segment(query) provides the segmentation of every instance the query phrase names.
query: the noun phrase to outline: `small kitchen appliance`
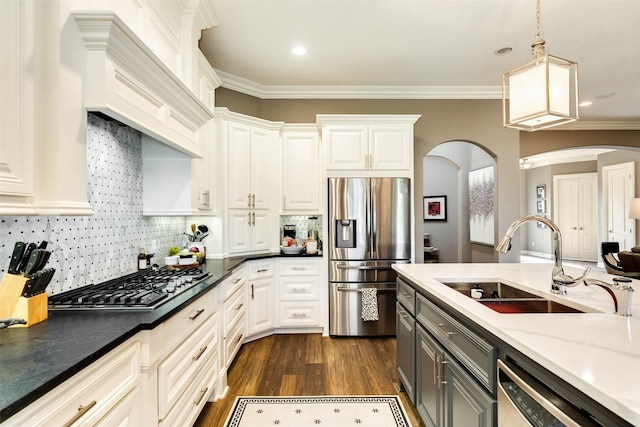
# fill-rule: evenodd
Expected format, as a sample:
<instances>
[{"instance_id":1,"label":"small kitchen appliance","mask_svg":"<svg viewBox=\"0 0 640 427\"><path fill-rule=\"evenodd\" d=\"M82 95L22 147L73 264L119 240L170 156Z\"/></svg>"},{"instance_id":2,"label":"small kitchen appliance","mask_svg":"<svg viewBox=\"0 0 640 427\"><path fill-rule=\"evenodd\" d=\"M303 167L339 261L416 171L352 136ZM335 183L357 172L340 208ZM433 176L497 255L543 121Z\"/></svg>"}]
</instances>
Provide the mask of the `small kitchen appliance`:
<instances>
[{"instance_id":1,"label":"small kitchen appliance","mask_svg":"<svg viewBox=\"0 0 640 427\"><path fill-rule=\"evenodd\" d=\"M290 237L293 239L297 238L296 237L296 226L294 225L284 225L283 230L283 236L286 237Z\"/></svg>"}]
</instances>

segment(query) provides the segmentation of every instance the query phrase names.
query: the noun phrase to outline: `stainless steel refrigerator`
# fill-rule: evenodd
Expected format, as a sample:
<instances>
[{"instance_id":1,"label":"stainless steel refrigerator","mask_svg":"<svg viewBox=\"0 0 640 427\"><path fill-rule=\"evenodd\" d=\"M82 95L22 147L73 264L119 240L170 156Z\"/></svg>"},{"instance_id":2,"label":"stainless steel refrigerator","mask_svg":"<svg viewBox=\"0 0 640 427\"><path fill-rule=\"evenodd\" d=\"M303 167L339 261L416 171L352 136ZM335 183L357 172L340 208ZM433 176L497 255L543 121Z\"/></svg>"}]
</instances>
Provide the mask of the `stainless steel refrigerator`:
<instances>
[{"instance_id":1,"label":"stainless steel refrigerator","mask_svg":"<svg viewBox=\"0 0 640 427\"><path fill-rule=\"evenodd\" d=\"M390 268L392 263L411 263L410 216L410 180L406 178L329 178L329 311L329 335L334 336L395 336L395 312L396 272Z\"/></svg>"}]
</instances>

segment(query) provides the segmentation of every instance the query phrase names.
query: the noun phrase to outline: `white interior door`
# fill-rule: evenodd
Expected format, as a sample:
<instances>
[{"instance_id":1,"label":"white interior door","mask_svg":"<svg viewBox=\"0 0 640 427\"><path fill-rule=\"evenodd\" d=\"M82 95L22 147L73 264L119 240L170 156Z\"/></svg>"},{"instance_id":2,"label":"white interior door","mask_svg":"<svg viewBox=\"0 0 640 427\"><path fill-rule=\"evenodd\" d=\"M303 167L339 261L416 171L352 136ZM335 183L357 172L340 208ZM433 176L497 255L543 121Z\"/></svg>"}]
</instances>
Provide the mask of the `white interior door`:
<instances>
[{"instance_id":1,"label":"white interior door","mask_svg":"<svg viewBox=\"0 0 640 427\"><path fill-rule=\"evenodd\" d=\"M635 221L628 218L630 202L635 193L635 162L619 164L603 167L603 197L606 231L605 235L606 241L619 242L620 250L628 250L636 245L635 232Z\"/></svg>"},{"instance_id":2,"label":"white interior door","mask_svg":"<svg viewBox=\"0 0 640 427\"><path fill-rule=\"evenodd\" d=\"M573 259L593 261L597 260L598 253L597 222L597 173L592 173L581 174L563 175L554 176L554 220L561 230L562 236L562 245L563 257Z\"/></svg>"}]
</instances>

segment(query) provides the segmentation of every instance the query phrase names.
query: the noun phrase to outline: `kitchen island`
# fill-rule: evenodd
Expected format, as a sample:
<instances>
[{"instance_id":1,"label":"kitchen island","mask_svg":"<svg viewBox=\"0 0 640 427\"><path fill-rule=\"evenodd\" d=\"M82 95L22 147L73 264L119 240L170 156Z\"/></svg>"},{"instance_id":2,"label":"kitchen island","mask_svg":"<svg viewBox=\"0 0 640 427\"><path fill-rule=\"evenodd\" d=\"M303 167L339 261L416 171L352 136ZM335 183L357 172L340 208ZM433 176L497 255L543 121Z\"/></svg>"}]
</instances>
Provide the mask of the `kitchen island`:
<instances>
[{"instance_id":1,"label":"kitchen island","mask_svg":"<svg viewBox=\"0 0 640 427\"><path fill-rule=\"evenodd\" d=\"M550 294L552 264L504 264L417 264L393 265L400 276L415 285L417 291L440 303L532 360L574 388L633 425L640 425L640 315L640 296L637 291L640 282L633 281L632 286L636 288L632 303L632 317L615 316L613 300L610 295L600 287L579 285L569 288L566 296ZM500 281L579 310L585 313L544 313L502 314L484 306L441 282ZM614 276L592 271L588 277L600 279L611 283ZM582 271L565 266L566 273L576 278Z\"/></svg>"}]
</instances>

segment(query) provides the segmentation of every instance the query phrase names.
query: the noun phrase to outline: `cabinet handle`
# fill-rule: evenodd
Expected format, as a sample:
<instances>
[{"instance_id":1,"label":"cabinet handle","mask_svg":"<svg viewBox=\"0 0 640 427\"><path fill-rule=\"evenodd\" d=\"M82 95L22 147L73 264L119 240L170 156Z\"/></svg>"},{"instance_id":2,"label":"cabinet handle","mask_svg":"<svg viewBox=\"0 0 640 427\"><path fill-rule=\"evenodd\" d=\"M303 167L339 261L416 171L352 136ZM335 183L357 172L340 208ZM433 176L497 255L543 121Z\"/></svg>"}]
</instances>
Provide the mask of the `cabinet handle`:
<instances>
[{"instance_id":1,"label":"cabinet handle","mask_svg":"<svg viewBox=\"0 0 640 427\"><path fill-rule=\"evenodd\" d=\"M203 206L209 207L210 199L210 194L209 190L207 190L203 192Z\"/></svg>"},{"instance_id":2,"label":"cabinet handle","mask_svg":"<svg viewBox=\"0 0 640 427\"><path fill-rule=\"evenodd\" d=\"M294 293L302 293L306 292L306 288L302 287L295 287L290 290Z\"/></svg>"},{"instance_id":3,"label":"cabinet handle","mask_svg":"<svg viewBox=\"0 0 640 427\"><path fill-rule=\"evenodd\" d=\"M237 279L233 281L233 283L234 285L238 283L243 279L241 278L237 278Z\"/></svg>"},{"instance_id":4,"label":"cabinet handle","mask_svg":"<svg viewBox=\"0 0 640 427\"><path fill-rule=\"evenodd\" d=\"M439 382L439 378L438 373L439 372L438 367L440 362L440 358L438 353L434 350L434 355L433 374L433 384L437 384Z\"/></svg>"},{"instance_id":5,"label":"cabinet handle","mask_svg":"<svg viewBox=\"0 0 640 427\"><path fill-rule=\"evenodd\" d=\"M304 267L292 267L292 270L297 271L304 271L307 269Z\"/></svg>"},{"instance_id":6,"label":"cabinet handle","mask_svg":"<svg viewBox=\"0 0 640 427\"><path fill-rule=\"evenodd\" d=\"M306 314L304 313L292 313L291 316L291 318L306 318Z\"/></svg>"},{"instance_id":7,"label":"cabinet handle","mask_svg":"<svg viewBox=\"0 0 640 427\"><path fill-rule=\"evenodd\" d=\"M454 332L448 331L447 331L445 327L446 325L442 323L437 323L436 325L440 328L442 332L450 338L450 337L454 335Z\"/></svg>"},{"instance_id":8,"label":"cabinet handle","mask_svg":"<svg viewBox=\"0 0 640 427\"><path fill-rule=\"evenodd\" d=\"M445 385L447 384L446 378L444 375L444 368L449 362L443 358L445 357L443 355L440 365L440 380L441 378L440 384Z\"/></svg>"},{"instance_id":9,"label":"cabinet handle","mask_svg":"<svg viewBox=\"0 0 640 427\"><path fill-rule=\"evenodd\" d=\"M193 402L194 406L200 405L199 404L202 399L206 394L208 390L208 386L200 391L200 394L198 398Z\"/></svg>"},{"instance_id":10,"label":"cabinet handle","mask_svg":"<svg viewBox=\"0 0 640 427\"><path fill-rule=\"evenodd\" d=\"M241 334L236 341L236 343L238 343L243 339L243 335Z\"/></svg>"},{"instance_id":11,"label":"cabinet handle","mask_svg":"<svg viewBox=\"0 0 640 427\"><path fill-rule=\"evenodd\" d=\"M248 213L248 225L251 225L251 213Z\"/></svg>"},{"instance_id":12,"label":"cabinet handle","mask_svg":"<svg viewBox=\"0 0 640 427\"><path fill-rule=\"evenodd\" d=\"M88 412L91 408L97 404L97 400L94 400L85 406L80 405L75 415L67 422L62 426L64 427L69 427L72 425Z\"/></svg>"},{"instance_id":13,"label":"cabinet handle","mask_svg":"<svg viewBox=\"0 0 640 427\"><path fill-rule=\"evenodd\" d=\"M254 299L254 284L251 284L251 299Z\"/></svg>"},{"instance_id":14,"label":"cabinet handle","mask_svg":"<svg viewBox=\"0 0 640 427\"><path fill-rule=\"evenodd\" d=\"M209 347L207 346L200 348L199 353L192 357L193 362L194 361L197 361L203 354L207 349Z\"/></svg>"},{"instance_id":15,"label":"cabinet handle","mask_svg":"<svg viewBox=\"0 0 640 427\"><path fill-rule=\"evenodd\" d=\"M251 193L249 193L248 196L248 207L251 207Z\"/></svg>"},{"instance_id":16,"label":"cabinet handle","mask_svg":"<svg viewBox=\"0 0 640 427\"><path fill-rule=\"evenodd\" d=\"M255 225L255 212L252 212L252 225L256 226Z\"/></svg>"},{"instance_id":17,"label":"cabinet handle","mask_svg":"<svg viewBox=\"0 0 640 427\"><path fill-rule=\"evenodd\" d=\"M255 194L256 193L252 194L252 207L255 208L255 198L256 198Z\"/></svg>"},{"instance_id":18,"label":"cabinet handle","mask_svg":"<svg viewBox=\"0 0 640 427\"><path fill-rule=\"evenodd\" d=\"M243 307L243 303L241 303L237 305L235 309L237 311L238 311Z\"/></svg>"},{"instance_id":19,"label":"cabinet handle","mask_svg":"<svg viewBox=\"0 0 640 427\"><path fill-rule=\"evenodd\" d=\"M269 271L268 270L266 267L265 269L261 269L257 270L257 273L261 273Z\"/></svg>"},{"instance_id":20,"label":"cabinet handle","mask_svg":"<svg viewBox=\"0 0 640 427\"><path fill-rule=\"evenodd\" d=\"M206 309L198 309L195 314L189 317L190 320L194 320L202 314L205 310Z\"/></svg>"}]
</instances>

